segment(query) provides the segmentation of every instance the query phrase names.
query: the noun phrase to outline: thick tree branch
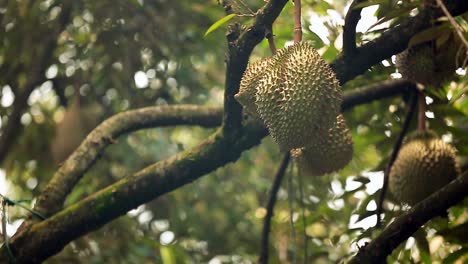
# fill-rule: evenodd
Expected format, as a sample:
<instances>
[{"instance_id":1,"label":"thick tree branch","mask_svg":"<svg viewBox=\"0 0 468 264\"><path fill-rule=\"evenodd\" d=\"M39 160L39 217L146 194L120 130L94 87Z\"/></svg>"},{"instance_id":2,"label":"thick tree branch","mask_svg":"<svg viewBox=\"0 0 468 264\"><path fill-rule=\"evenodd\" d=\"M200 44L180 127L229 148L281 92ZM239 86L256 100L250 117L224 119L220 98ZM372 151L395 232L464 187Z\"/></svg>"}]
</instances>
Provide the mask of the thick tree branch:
<instances>
[{"instance_id":1,"label":"thick tree branch","mask_svg":"<svg viewBox=\"0 0 468 264\"><path fill-rule=\"evenodd\" d=\"M351 4L347 13L345 17L345 24L343 30L343 50L344 56L353 54L356 49L356 27L361 17L362 8L358 8L354 7L359 3L364 1L362 0L354 0Z\"/></svg>"},{"instance_id":2,"label":"thick tree branch","mask_svg":"<svg viewBox=\"0 0 468 264\"><path fill-rule=\"evenodd\" d=\"M133 175L123 179L71 206L43 221L26 228L21 236L11 239L11 248L18 262L38 263L58 252L69 242L87 233L124 214L129 210L193 181L228 162L234 161L240 156L241 152L259 143L262 137L266 135L266 130L262 127L252 125L245 128L243 135L234 141L225 138L221 129L197 146L146 168ZM2 261L4 255L0 255L0 264Z\"/></svg>"},{"instance_id":3,"label":"thick tree branch","mask_svg":"<svg viewBox=\"0 0 468 264\"><path fill-rule=\"evenodd\" d=\"M271 221L274 214L274 209L276 202L277 198L277 194L279 190L287 168L290 160L290 153L285 154L276 174L270 191L268 203L266 207L267 212L265 216L262 232L261 241L260 253L259 260L259 264L267 264L269 256L269 236L271 228Z\"/></svg>"},{"instance_id":4,"label":"thick tree branch","mask_svg":"<svg viewBox=\"0 0 468 264\"><path fill-rule=\"evenodd\" d=\"M66 160L53 177L37 200L35 210L46 216L50 216L61 209L66 198L76 184L96 160L105 147L114 142L114 139L126 133L146 128L182 125L197 125L205 127L215 127L221 124L222 109L218 107L209 107L190 105L176 105L172 106L161 106L144 108L125 112L117 114L103 122L91 132L73 154Z\"/></svg>"},{"instance_id":5,"label":"thick tree branch","mask_svg":"<svg viewBox=\"0 0 468 264\"><path fill-rule=\"evenodd\" d=\"M393 222L375 239L369 244L359 250L358 254L348 263L352 264L357 263L361 264L372 263L385 263L386 258L399 244L403 242L419 229L419 227L434 217L443 213L450 207L455 205L468 196L468 171L465 171L463 174L446 186L414 206L413 208L398 218Z\"/></svg>"},{"instance_id":6,"label":"thick tree branch","mask_svg":"<svg viewBox=\"0 0 468 264\"><path fill-rule=\"evenodd\" d=\"M361 74L377 63L392 56L406 49L409 40L418 32L431 26L431 20L443 15L442 11L438 10L434 11L435 10L422 10L420 14L415 17L409 19L405 22L385 32L377 39L357 48L353 54L341 55L330 64L337 75L338 79L342 85L348 81ZM455 16L468 11L468 1L450 0L446 0L445 3L451 14Z\"/></svg>"},{"instance_id":7,"label":"thick tree branch","mask_svg":"<svg viewBox=\"0 0 468 264\"><path fill-rule=\"evenodd\" d=\"M242 152L258 144L263 137L267 135L267 131L258 125L250 124L241 131L241 135L237 138L224 137L223 133L219 131L196 147L181 153L173 157L150 166L133 175L126 178L94 194L41 222L31 225L27 225L14 236L11 241L11 246L18 260L27 260L33 262L39 262L57 253L68 243L79 237L100 227L106 223L124 214L129 210L193 181L229 162L236 160ZM348 109L360 104L369 102L369 100L360 98L370 96L375 99L380 99L382 94L371 89L363 89L370 94L360 91L359 95L352 93L344 96L343 108ZM397 91L404 92L406 85L398 86L394 85L394 93L388 93L388 87L384 87L388 96L396 95ZM3 247L0 251L0 263L6 263L7 259L6 251ZM71 155L77 159L87 160L81 156L87 153L81 153ZM110 135L101 135L103 141L113 137ZM220 122L221 114L219 113L218 122ZM100 144L109 144L109 142L97 143ZM90 150L94 153L98 154L96 150ZM377 90L381 88L377 87L373 88Z\"/></svg>"},{"instance_id":8,"label":"thick tree branch","mask_svg":"<svg viewBox=\"0 0 468 264\"><path fill-rule=\"evenodd\" d=\"M287 2L287 0L270 0L264 7L257 12L254 23L249 27L241 32L238 26L231 26L227 34L228 44L228 52L226 73L224 101L224 116L223 127L225 132L229 135L235 136L236 132L241 125L242 118L241 115L241 105L234 99L234 95L238 92L240 81L247 66L250 54L256 45L262 41L271 30L273 22L278 16Z\"/></svg>"},{"instance_id":9,"label":"thick tree branch","mask_svg":"<svg viewBox=\"0 0 468 264\"><path fill-rule=\"evenodd\" d=\"M373 101L393 96L411 91L416 90L416 84L412 82L401 79L396 80L387 80L383 81L361 88L355 89L351 91L345 93L345 100L343 101L341 109L344 111L356 105L359 105L369 103Z\"/></svg>"}]
</instances>

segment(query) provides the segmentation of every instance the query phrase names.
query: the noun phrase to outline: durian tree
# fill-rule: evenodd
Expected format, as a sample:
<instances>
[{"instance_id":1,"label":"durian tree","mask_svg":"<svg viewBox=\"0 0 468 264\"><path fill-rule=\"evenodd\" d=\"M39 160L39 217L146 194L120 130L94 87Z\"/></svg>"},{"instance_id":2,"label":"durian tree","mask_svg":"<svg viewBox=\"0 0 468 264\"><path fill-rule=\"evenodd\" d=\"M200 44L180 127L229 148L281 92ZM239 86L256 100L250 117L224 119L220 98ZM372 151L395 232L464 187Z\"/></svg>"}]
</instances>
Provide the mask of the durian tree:
<instances>
[{"instance_id":1,"label":"durian tree","mask_svg":"<svg viewBox=\"0 0 468 264\"><path fill-rule=\"evenodd\" d=\"M413 262L462 263L468 259L467 223L468 215L468 102L467 98L468 2L458 0L366 1L362 0L308 1L269 0L195 1L46 1L1 1L0 106L0 160L3 172L0 176L1 214L0 263L258 263L402 263ZM370 28L360 29L360 22L371 17L376 21Z\"/></svg>"}]
</instances>

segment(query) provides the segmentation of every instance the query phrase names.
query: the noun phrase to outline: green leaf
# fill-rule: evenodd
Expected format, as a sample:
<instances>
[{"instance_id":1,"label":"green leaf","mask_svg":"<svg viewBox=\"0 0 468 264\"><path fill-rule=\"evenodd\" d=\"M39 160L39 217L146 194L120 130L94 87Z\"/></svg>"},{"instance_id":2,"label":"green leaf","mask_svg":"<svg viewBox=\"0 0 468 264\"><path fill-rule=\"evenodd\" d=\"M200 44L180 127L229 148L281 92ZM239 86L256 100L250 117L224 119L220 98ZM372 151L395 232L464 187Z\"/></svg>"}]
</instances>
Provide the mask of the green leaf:
<instances>
[{"instance_id":1,"label":"green leaf","mask_svg":"<svg viewBox=\"0 0 468 264\"><path fill-rule=\"evenodd\" d=\"M230 14L220 19L211 25L205 33L204 35L205 37L212 32L221 26L226 23L234 17L237 15L235 14Z\"/></svg>"},{"instance_id":2,"label":"green leaf","mask_svg":"<svg viewBox=\"0 0 468 264\"><path fill-rule=\"evenodd\" d=\"M366 31L369 32L375 27L379 25L395 18L400 17L405 15L409 15L409 12L415 7L411 6L408 6L408 7L397 9L390 11L383 17L381 18L375 23L371 26L370 25L369 29Z\"/></svg>"},{"instance_id":3,"label":"green leaf","mask_svg":"<svg viewBox=\"0 0 468 264\"><path fill-rule=\"evenodd\" d=\"M448 24L445 24L441 25L429 28L418 33L411 38L409 42L408 47L410 47L436 39L445 33L451 30Z\"/></svg>"}]
</instances>

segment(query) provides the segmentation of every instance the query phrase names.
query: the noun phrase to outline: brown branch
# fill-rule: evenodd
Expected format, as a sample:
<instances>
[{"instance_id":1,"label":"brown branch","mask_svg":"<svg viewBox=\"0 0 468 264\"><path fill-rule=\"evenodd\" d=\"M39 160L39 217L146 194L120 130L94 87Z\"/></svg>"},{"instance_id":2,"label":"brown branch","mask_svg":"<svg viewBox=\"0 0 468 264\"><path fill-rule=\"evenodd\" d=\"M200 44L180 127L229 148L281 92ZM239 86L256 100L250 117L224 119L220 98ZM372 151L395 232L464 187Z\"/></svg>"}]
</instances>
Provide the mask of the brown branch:
<instances>
[{"instance_id":1,"label":"brown branch","mask_svg":"<svg viewBox=\"0 0 468 264\"><path fill-rule=\"evenodd\" d=\"M154 164L99 191L43 221L23 229L21 234L15 235L11 241L11 248L18 262L38 263L60 251L69 242L91 231L95 230L110 221L124 214L129 210L191 182L229 162L237 160L243 151L260 143L261 138L266 135L265 128L252 124L243 130L243 136L234 140L224 137L221 129L197 146L174 156L168 159ZM4 263L3 258L3 250L0 254L0 263Z\"/></svg>"},{"instance_id":2,"label":"brown branch","mask_svg":"<svg viewBox=\"0 0 468 264\"><path fill-rule=\"evenodd\" d=\"M240 27L235 25L230 27L227 34L228 46L228 51L226 72L224 102L224 116L223 127L226 134L235 137L241 126L242 117L240 104L234 99L234 95L238 92L240 81L248 63L249 57L254 47L263 40L271 27L274 21L278 16L287 2L287 0L270 0L267 4L257 12L254 23L249 27L241 32Z\"/></svg>"},{"instance_id":3,"label":"brown branch","mask_svg":"<svg viewBox=\"0 0 468 264\"><path fill-rule=\"evenodd\" d=\"M356 8L355 6L359 3L363 2L363 0L354 0L351 4L347 13L345 17L345 22L343 30L343 51L344 55L349 55L355 52L356 48L356 27L361 17L362 8Z\"/></svg>"},{"instance_id":4,"label":"brown branch","mask_svg":"<svg viewBox=\"0 0 468 264\"><path fill-rule=\"evenodd\" d=\"M261 240L260 254L258 264L267 264L269 256L269 236L271 228L271 221L274 214L274 208L277 198L277 194L279 190L287 168L290 160L290 156L289 152L285 154L276 174L271 188L268 202L266 208L267 212L265 217L262 231Z\"/></svg>"},{"instance_id":5,"label":"brown branch","mask_svg":"<svg viewBox=\"0 0 468 264\"><path fill-rule=\"evenodd\" d=\"M426 108L425 95L423 91L419 91L417 95L418 97L418 130L423 131L427 130L426 129Z\"/></svg>"},{"instance_id":6,"label":"brown branch","mask_svg":"<svg viewBox=\"0 0 468 264\"><path fill-rule=\"evenodd\" d=\"M425 223L434 217L442 214L450 207L455 205L468 196L468 171L465 172L443 188L436 192L417 204L407 212L399 217L382 231L382 233L369 244L359 250L358 254L351 259L350 264L359 263L385 263L386 258L397 246L403 242L421 227Z\"/></svg>"},{"instance_id":7,"label":"brown branch","mask_svg":"<svg viewBox=\"0 0 468 264\"><path fill-rule=\"evenodd\" d=\"M397 80L387 80L361 88L355 89L351 91L345 92L345 99L342 104L341 110L344 111L356 105L359 105L369 103L375 100L377 100L416 90L416 84L406 80L401 79Z\"/></svg>"},{"instance_id":8,"label":"brown branch","mask_svg":"<svg viewBox=\"0 0 468 264\"><path fill-rule=\"evenodd\" d=\"M205 127L215 127L221 124L222 109L218 107L207 107L191 105L176 105L172 106L158 106L132 110L115 115L106 120L98 126L91 132L77 149L62 165L42 192L37 201L35 206L35 210L46 216L50 216L61 209L66 198L76 184L97 159L104 148L113 143L116 138L126 133L146 128L170 126L183 125L197 125Z\"/></svg>"},{"instance_id":9,"label":"brown branch","mask_svg":"<svg viewBox=\"0 0 468 264\"><path fill-rule=\"evenodd\" d=\"M399 135L396 141L394 146L389 160L384 171L384 180L377 205L376 216L377 214L377 222L376 227L380 227L381 221L381 216L383 209L383 204L388 188L389 175L394 162L396 160L404 138L408 131L411 121L413 115L417 104L418 97L416 89L411 94L410 102L408 106L406 117L402 127Z\"/></svg>"}]
</instances>

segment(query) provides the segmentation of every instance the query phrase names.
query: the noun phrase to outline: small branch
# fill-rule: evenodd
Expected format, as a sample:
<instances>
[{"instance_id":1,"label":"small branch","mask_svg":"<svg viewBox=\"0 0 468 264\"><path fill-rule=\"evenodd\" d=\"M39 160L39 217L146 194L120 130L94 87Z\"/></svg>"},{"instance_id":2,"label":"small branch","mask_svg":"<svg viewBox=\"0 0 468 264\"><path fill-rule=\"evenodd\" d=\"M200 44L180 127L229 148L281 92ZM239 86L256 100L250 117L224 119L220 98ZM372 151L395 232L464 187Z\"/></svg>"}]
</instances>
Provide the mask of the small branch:
<instances>
[{"instance_id":1,"label":"small branch","mask_svg":"<svg viewBox=\"0 0 468 264\"><path fill-rule=\"evenodd\" d=\"M351 4L345 18L345 24L343 30L343 52L345 56L354 53L356 49L356 27L361 17L362 8L355 8L356 4L363 2L363 0L354 0Z\"/></svg>"},{"instance_id":2,"label":"small branch","mask_svg":"<svg viewBox=\"0 0 468 264\"><path fill-rule=\"evenodd\" d=\"M423 91L418 91L418 130L421 131L425 131L426 129L426 106L425 95Z\"/></svg>"},{"instance_id":3,"label":"small branch","mask_svg":"<svg viewBox=\"0 0 468 264\"><path fill-rule=\"evenodd\" d=\"M389 175L394 162L396 160L404 138L408 131L411 121L414 112L418 101L417 91L416 90L411 93L410 103L408 106L406 117L392 152L389 160L384 171L384 180L382 188L380 193L376 212L377 218L377 222L376 227L380 227L381 223L381 215L383 211L383 204L388 188Z\"/></svg>"},{"instance_id":4,"label":"small branch","mask_svg":"<svg viewBox=\"0 0 468 264\"><path fill-rule=\"evenodd\" d=\"M222 109L218 107L203 107L191 105L178 105L174 106L163 106L151 107L127 111L113 116L106 120L94 129L86 138L77 149L62 165L42 192L37 201L35 206L35 210L47 216L54 214L62 208L63 203L68 195L87 170L91 167L98 157L101 152L109 145L113 143L115 138L127 133L146 128L160 127L182 125L197 125L205 127L215 127L221 125Z\"/></svg>"},{"instance_id":5,"label":"small branch","mask_svg":"<svg viewBox=\"0 0 468 264\"><path fill-rule=\"evenodd\" d=\"M302 41L302 34L301 15L301 0L294 0L294 43L298 43L298 42Z\"/></svg>"},{"instance_id":6,"label":"small branch","mask_svg":"<svg viewBox=\"0 0 468 264\"><path fill-rule=\"evenodd\" d=\"M417 204L407 212L400 216L382 231L382 233L369 244L359 250L358 254L351 259L350 264L367 263L385 263L386 258L396 247L407 239L425 223L434 217L442 214L450 207L455 205L468 196L468 171L465 171L462 175L458 177L450 183L444 187Z\"/></svg>"},{"instance_id":7,"label":"small branch","mask_svg":"<svg viewBox=\"0 0 468 264\"><path fill-rule=\"evenodd\" d=\"M274 214L274 208L277 198L277 194L279 190L287 168L290 160L290 156L289 152L284 155L283 159L279 168L275 176L273 184L271 188L268 203L266 207L267 212L265 218L262 231L261 242L260 255L258 263L261 264L267 264L269 256L269 236L271 228L271 220Z\"/></svg>"},{"instance_id":8,"label":"small branch","mask_svg":"<svg viewBox=\"0 0 468 264\"><path fill-rule=\"evenodd\" d=\"M463 34L463 30L460 26L455 20L454 18L450 13L447 8L444 4L442 0L436 0L438 5L441 9L452 25L460 38L464 44L467 50L466 52L468 52L468 42L464 36Z\"/></svg>"}]
</instances>

